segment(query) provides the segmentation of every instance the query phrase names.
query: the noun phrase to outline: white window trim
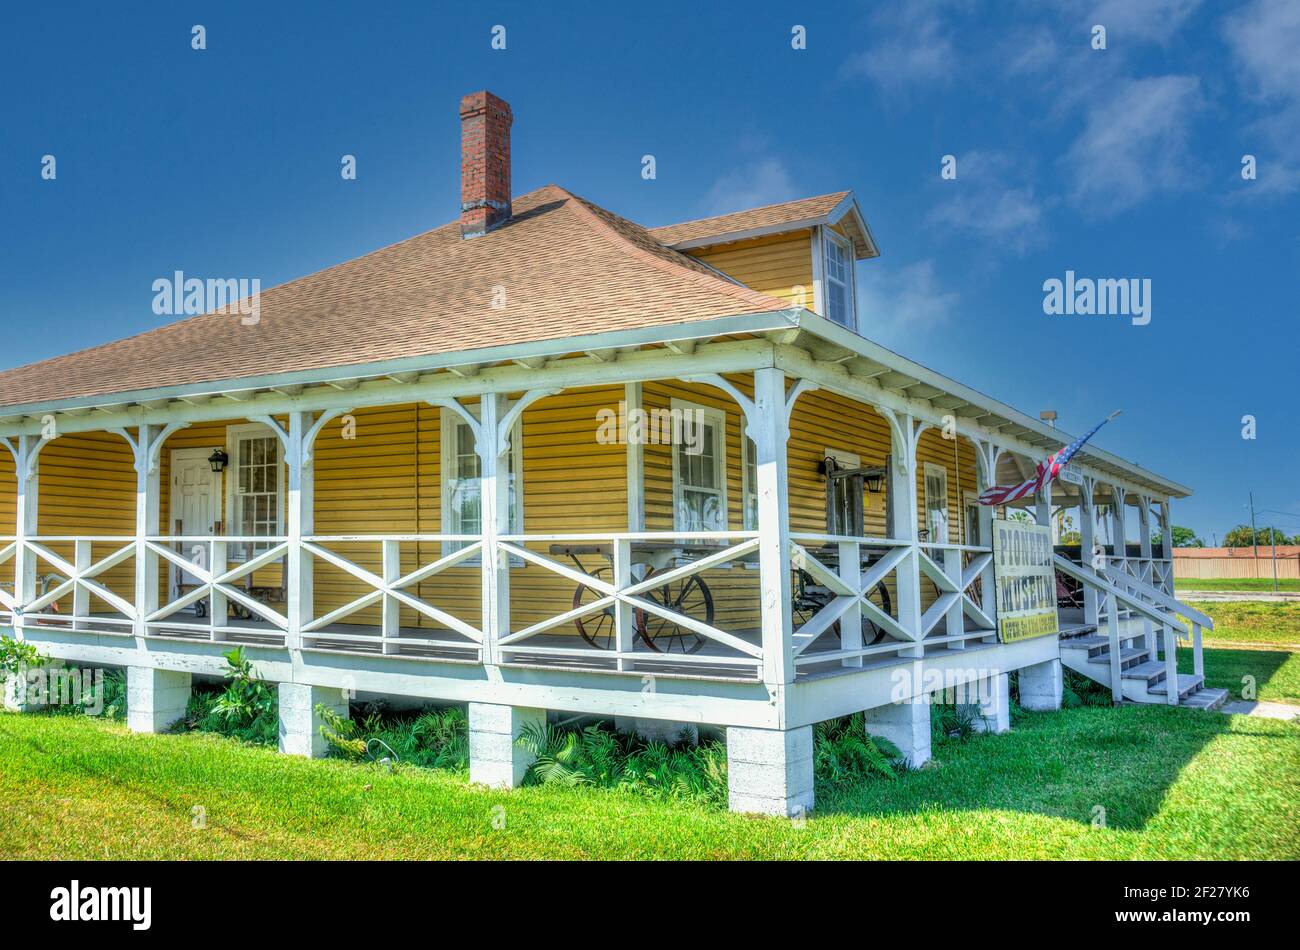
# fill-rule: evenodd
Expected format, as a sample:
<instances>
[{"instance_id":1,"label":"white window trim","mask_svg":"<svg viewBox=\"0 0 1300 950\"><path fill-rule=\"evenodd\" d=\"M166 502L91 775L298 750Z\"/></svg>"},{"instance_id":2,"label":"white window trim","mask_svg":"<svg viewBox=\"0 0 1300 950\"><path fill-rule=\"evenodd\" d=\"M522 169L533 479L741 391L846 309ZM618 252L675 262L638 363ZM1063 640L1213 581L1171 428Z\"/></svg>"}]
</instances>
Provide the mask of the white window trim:
<instances>
[{"instance_id":1,"label":"white window trim","mask_svg":"<svg viewBox=\"0 0 1300 950\"><path fill-rule=\"evenodd\" d=\"M723 525L718 530L724 531L729 530L728 486L727 471L727 441L726 412L721 409L706 406L677 398L673 398L669 407L683 419L686 413L699 414L714 425L715 437L718 443L715 447L720 508L723 513ZM673 518L674 530L687 530L679 524L682 494L678 446L672 444L670 453L672 462Z\"/></svg>"},{"instance_id":2,"label":"white window trim","mask_svg":"<svg viewBox=\"0 0 1300 950\"><path fill-rule=\"evenodd\" d=\"M928 492L928 480L931 475L936 475L942 479L943 489L943 507L948 528L948 538L942 543L952 543L952 529L951 508L948 493L948 472L944 466L933 462L925 462L923 468L922 491L922 509L924 520L924 527L928 532L927 536L929 543L939 543L939 539L931 536L930 510Z\"/></svg>"},{"instance_id":3,"label":"white window trim","mask_svg":"<svg viewBox=\"0 0 1300 950\"><path fill-rule=\"evenodd\" d=\"M458 533L451 530L452 513L450 484L451 460L456 451L452 436L456 426L464 423L464 419L452 410L442 408L440 412L439 432L440 454L439 480L440 490L440 534ZM522 422L522 418L515 421L510 434L511 455L511 466L515 481L517 502L517 525L512 525L507 533L524 534L524 492ZM455 542L443 541L442 546L443 557L452 554L459 548ZM472 404L465 407L475 419L481 418L478 404ZM482 563L476 555L461 563L466 566L473 566ZM510 561L512 565L522 566L522 560L512 555Z\"/></svg>"},{"instance_id":4,"label":"white window trim","mask_svg":"<svg viewBox=\"0 0 1300 950\"><path fill-rule=\"evenodd\" d=\"M225 486L225 505L222 534L226 536L241 536L241 521L237 507L237 493L239 460L238 441L243 436L270 438L274 443L280 462L280 474L277 480L277 499L276 503L277 521L276 535L283 537L287 533L285 525L288 470L282 443L274 431L263 423L250 423L226 427L226 450L229 460L224 476ZM241 561L245 559L245 550L237 545L227 554L230 561Z\"/></svg>"},{"instance_id":5,"label":"white window trim","mask_svg":"<svg viewBox=\"0 0 1300 950\"><path fill-rule=\"evenodd\" d=\"M963 489L962 498L962 519L961 526L962 536L960 540L962 544L973 544L972 537L968 524L966 520L968 510L972 507L978 508L978 493L969 489Z\"/></svg>"},{"instance_id":6,"label":"white window trim","mask_svg":"<svg viewBox=\"0 0 1300 950\"><path fill-rule=\"evenodd\" d=\"M741 463L742 485L742 530L758 530L757 517L757 507L755 503L755 521L753 525L747 524L745 520L751 507L750 503L751 499L756 499L757 488L756 483L752 485L748 462L748 456L752 445L755 457L755 466L754 481L756 481L757 469L757 450L755 442L742 432L742 454Z\"/></svg>"},{"instance_id":7,"label":"white window trim","mask_svg":"<svg viewBox=\"0 0 1300 950\"><path fill-rule=\"evenodd\" d=\"M813 257L815 311L834 323L828 311L826 286L830 279L828 275L825 258L825 240L831 239L845 251L848 282L846 289L849 321L845 326L855 332L859 332L858 316L856 308L856 261L854 249L851 241L830 227L820 226L814 230L816 245Z\"/></svg>"}]
</instances>

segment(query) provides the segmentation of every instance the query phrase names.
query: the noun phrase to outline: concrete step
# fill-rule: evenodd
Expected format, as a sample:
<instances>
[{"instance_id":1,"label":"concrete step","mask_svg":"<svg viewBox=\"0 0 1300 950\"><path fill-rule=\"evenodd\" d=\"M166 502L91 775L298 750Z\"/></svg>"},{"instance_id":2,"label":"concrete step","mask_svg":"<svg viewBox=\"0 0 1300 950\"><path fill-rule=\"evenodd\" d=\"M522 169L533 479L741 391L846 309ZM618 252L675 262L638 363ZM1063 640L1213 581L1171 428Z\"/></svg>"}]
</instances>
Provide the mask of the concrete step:
<instances>
[{"instance_id":1,"label":"concrete step","mask_svg":"<svg viewBox=\"0 0 1300 950\"><path fill-rule=\"evenodd\" d=\"M1211 711L1220 709L1228 699L1228 690L1219 688L1207 688L1203 687L1194 692L1181 701L1180 705L1190 708L1207 710Z\"/></svg>"},{"instance_id":2,"label":"concrete step","mask_svg":"<svg viewBox=\"0 0 1300 950\"><path fill-rule=\"evenodd\" d=\"M1204 681L1204 677L1191 674L1178 674L1177 689L1180 701L1200 688ZM1163 681L1149 688L1148 692L1154 695L1167 697L1169 685L1167 681Z\"/></svg>"},{"instance_id":3,"label":"concrete step","mask_svg":"<svg viewBox=\"0 0 1300 950\"><path fill-rule=\"evenodd\" d=\"M1122 676L1127 679L1144 680L1150 685L1154 685L1167 677L1165 663L1155 660L1149 660L1122 670Z\"/></svg>"}]
</instances>

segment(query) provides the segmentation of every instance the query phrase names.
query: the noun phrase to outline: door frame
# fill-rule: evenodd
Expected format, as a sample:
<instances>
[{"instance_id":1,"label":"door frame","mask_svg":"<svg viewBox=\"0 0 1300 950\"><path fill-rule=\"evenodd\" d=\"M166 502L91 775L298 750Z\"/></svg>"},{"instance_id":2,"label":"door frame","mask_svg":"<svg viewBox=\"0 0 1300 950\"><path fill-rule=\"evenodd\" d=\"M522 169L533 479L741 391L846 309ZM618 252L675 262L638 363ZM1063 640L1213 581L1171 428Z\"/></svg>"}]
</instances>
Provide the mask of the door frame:
<instances>
[{"instance_id":1,"label":"door frame","mask_svg":"<svg viewBox=\"0 0 1300 950\"><path fill-rule=\"evenodd\" d=\"M175 448L170 451L169 521L167 535L174 535L176 523L178 519L181 495L177 490L178 461L194 461L200 459L207 465L211 450L204 448ZM223 510L224 500L222 493L222 473L212 472L209 465L206 469L210 477L213 491L214 515L220 516ZM179 595L178 586L182 570L174 563L168 573L168 587L170 600L175 600ZM213 528L222 519L215 516ZM211 533L215 535L215 529Z\"/></svg>"}]
</instances>

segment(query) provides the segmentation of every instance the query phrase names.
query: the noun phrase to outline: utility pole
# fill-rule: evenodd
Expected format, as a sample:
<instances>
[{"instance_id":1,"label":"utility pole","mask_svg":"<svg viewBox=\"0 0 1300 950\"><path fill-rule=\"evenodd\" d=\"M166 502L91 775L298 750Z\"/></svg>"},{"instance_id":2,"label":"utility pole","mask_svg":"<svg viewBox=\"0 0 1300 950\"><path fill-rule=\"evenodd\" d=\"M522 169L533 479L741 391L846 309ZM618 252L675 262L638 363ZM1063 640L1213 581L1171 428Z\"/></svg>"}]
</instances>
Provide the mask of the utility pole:
<instances>
[{"instance_id":1,"label":"utility pole","mask_svg":"<svg viewBox=\"0 0 1300 950\"><path fill-rule=\"evenodd\" d=\"M1257 562L1258 556L1257 531L1256 527L1255 512L1253 501L1253 491L1248 494L1251 520L1253 555Z\"/></svg>"},{"instance_id":2,"label":"utility pole","mask_svg":"<svg viewBox=\"0 0 1300 950\"><path fill-rule=\"evenodd\" d=\"M1273 592L1277 594L1278 586L1277 563L1276 546L1277 548L1277 529L1271 529L1272 553L1273 585Z\"/></svg>"}]
</instances>

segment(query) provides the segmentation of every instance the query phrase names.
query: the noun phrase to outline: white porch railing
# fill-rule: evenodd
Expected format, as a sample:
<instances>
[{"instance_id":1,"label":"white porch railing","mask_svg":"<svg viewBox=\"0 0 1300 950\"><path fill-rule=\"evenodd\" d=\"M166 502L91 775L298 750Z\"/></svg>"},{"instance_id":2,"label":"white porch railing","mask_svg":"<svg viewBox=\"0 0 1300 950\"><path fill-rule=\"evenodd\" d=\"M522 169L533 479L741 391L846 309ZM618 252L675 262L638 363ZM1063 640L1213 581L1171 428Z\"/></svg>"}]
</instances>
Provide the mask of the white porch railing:
<instances>
[{"instance_id":1,"label":"white porch railing","mask_svg":"<svg viewBox=\"0 0 1300 950\"><path fill-rule=\"evenodd\" d=\"M311 535L303 538L303 551L315 559L333 566L370 590L317 618L305 619L300 630L304 640L316 644L376 642L382 654L395 655L404 647L453 651L479 659L484 632L422 596L418 586L447 570L482 556L483 541L475 535ZM332 632L327 629L372 606L379 608L380 622L374 635L362 631ZM431 620L455 636L437 635L431 628L428 635L421 635L422 627L402 632L399 612L404 607ZM369 570L333 549L340 547L378 549L379 573ZM403 571L403 549L413 556L407 559L418 563L420 546L428 545L441 552L445 545L455 545L454 551Z\"/></svg>"},{"instance_id":2,"label":"white porch railing","mask_svg":"<svg viewBox=\"0 0 1300 950\"><path fill-rule=\"evenodd\" d=\"M44 624L84 631L311 649L485 662L489 643L483 627L485 538L474 535L307 535L300 537L73 536L0 539L0 566L19 558L42 579L21 604L17 595L0 587L0 606L22 626ZM501 535L495 549L512 568L497 580L495 647L502 663L548 665L702 675L764 675L759 532L656 532ZM955 648L994 635L990 549L975 546L797 532L791 535L789 570L804 572L818 592L812 609L802 606L785 642L795 671L831 665L860 667L868 656L917 657L931 647ZM299 591L289 589L294 557L301 558ZM327 586L331 609L313 613ZM138 584L145 583L146 614L140 616ZM122 579L118 591L105 581L116 570ZM708 604L707 612L693 608L696 596Z\"/></svg>"},{"instance_id":3,"label":"white porch railing","mask_svg":"<svg viewBox=\"0 0 1300 950\"><path fill-rule=\"evenodd\" d=\"M104 575L137 557L135 536L30 536L23 538L9 537L1 540L0 565L17 564L20 558L34 577L32 597L20 603L19 579L0 590L0 604L14 622L64 627L88 631L129 634L135 625L134 580L130 597L126 597L108 587ZM92 596L114 610L117 614L91 613ZM59 613L57 604L71 594L72 608L69 613ZM52 545L72 547L72 560L51 549ZM96 549L109 548L109 553L96 555Z\"/></svg>"},{"instance_id":4,"label":"white porch railing","mask_svg":"<svg viewBox=\"0 0 1300 950\"><path fill-rule=\"evenodd\" d=\"M498 537L499 550L574 584L573 608L521 627L511 623L497 643L504 660L528 656L589 662L598 658L611 660L618 671L666 660L687 667L726 667L762 670L763 648L756 638L725 630L680 603L692 586L709 591L702 573L753 557L759 545L757 532L634 532L601 534L505 535ZM557 546L576 552L575 556L606 559L609 570L588 571L531 548L529 544ZM599 634L571 638L578 643L572 646L537 638L582 622L586 619ZM637 576L636 565L649 566L652 572ZM664 631L657 647L651 629ZM760 604L754 597L755 629ZM607 650L589 640L608 641ZM712 600L709 595L696 597L695 603ZM510 616L508 603L502 609Z\"/></svg>"}]
</instances>

